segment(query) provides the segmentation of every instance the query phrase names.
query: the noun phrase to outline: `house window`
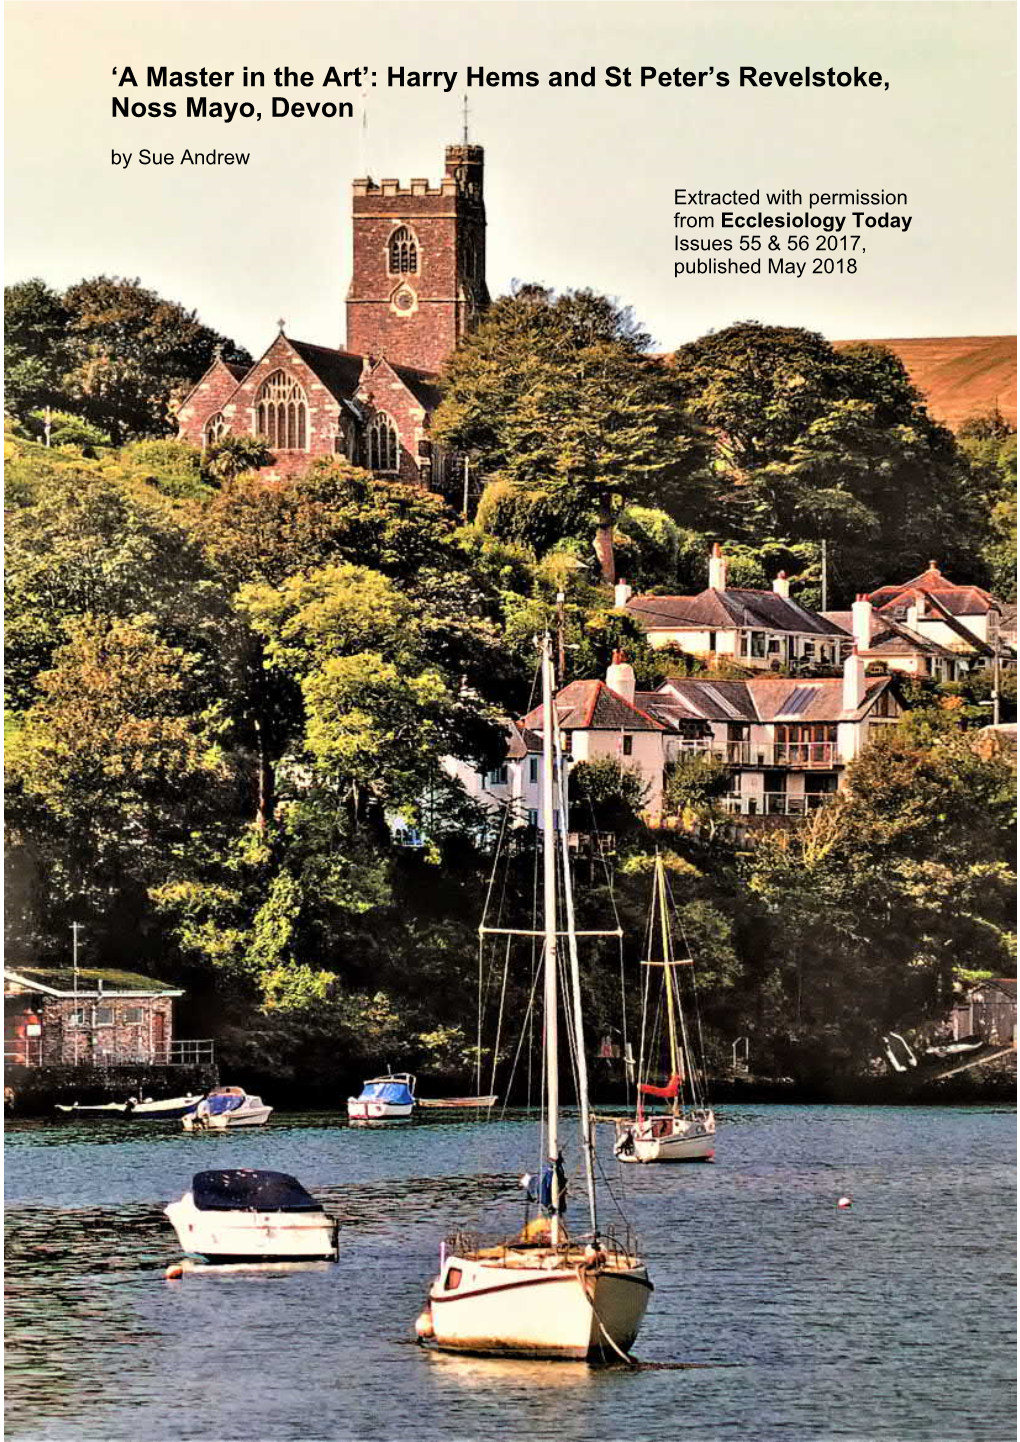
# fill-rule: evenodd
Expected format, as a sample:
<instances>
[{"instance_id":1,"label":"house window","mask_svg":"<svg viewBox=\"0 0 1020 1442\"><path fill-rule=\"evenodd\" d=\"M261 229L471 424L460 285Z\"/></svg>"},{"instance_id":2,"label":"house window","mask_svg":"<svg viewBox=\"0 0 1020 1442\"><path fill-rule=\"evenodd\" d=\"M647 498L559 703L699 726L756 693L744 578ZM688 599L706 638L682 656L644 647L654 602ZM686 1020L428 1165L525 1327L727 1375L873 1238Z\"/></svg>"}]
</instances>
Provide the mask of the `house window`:
<instances>
[{"instance_id":1,"label":"house window","mask_svg":"<svg viewBox=\"0 0 1020 1442\"><path fill-rule=\"evenodd\" d=\"M717 633L713 631L708 634L708 647L709 651L715 653L717 646Z\"/></svg>"},{"instance_id":2,"label":"house window","mask_svg":"<svg viewBox=\"0 0 1020 1442\"><path fill-rule=\"evenodd\" d=\"M203 433L203 447L211 446L221 439L227 432L228 427L223 412L217 412L207 420Z\"/></svg>"},{"instance_id":3,"label":"house window","mask_svg":"<svg viewBox=\"0 0 1020 1442\"><path fill-rule=\"evenodd\" d=\"M527 821L528 826L534 829L537 829L538 823L538 811L535 809L529 809L527 813L528 823Z\"/></svg>"},{"instance_id":4,"label":"house window","mask_svg":"<svg viewBox=\"0 0 1020 1442\"><path fill-rule=\"evenodd\" d=\"M539 779L539 760L535 757L529 758L529 782L533 784L537 783Z\"/></svg>"},{"instance_id":5,"label":"house window","mask_svg":"<svg viewBox=\"0 0 1020 1442\"><path fill-rule=\"evenodd\" d=\"M802 657L806 660L813 660L815 656L815 643L810 640L804 640L802 644Z\"/></svg>"},{"instance_id":6,"label":"house window","mask_svg":"<svg viewBox=\"0 0 1020 1442\"><path fill-rule=\"evenodd\" d=\"M633 753L633 736L625 733L622 738L622 754L625 756L631 756Z\"/></svg>"},{"instance_id":7,"label":"house window","mask_svg":"<svg viewBox=\"0 0 1020 1442\"><path fill-rule=\"evenodd\" d=\"M256 431L272 450L305 450L307 446L307 403L304 391L298 382L281 369L270 375L259 390L256 401Z\"/></svg>"},{"instance_id":8,"label":"house window","mask_svg":"<svg viewBox=\"0 0 1020 1442\"><path fill-rule=\"evenodd\" d=\"M489 774L487 780L487 785L491 787L500 786L504 786L508 784L508 767L504 765L492 770Z\"/></svg>"},{"instance_id":9,"label":"house window","mask_svg":"<svg viewBox=\"0 0 1020 1442\"><path fill-rule=\"evenodd\" d=\"M411 230L405 226L401 226L392 233L389 242L389 270L391 274L416 274L418 270L418 250L416 240Z\"/></svg>"},{"instance_id":10,"label":"house window","mask_svg":"<svg viewBox=\"0 0 1020 1442\"><path fill-rule=\"evenodd\" d=\"M750 638L750 656L757 658L764 658L766 655L766 634L761 632L752 632Z\"/></svg>"},{"instance_id":11,"label":"house window","mask_svg":"<svg viewBox=\"0 0 1020 1442\"><path fill-rule=\"evenodd\" d=\"M114 1025L114 1007L107 1005L95 1007L94 1020L94 1025L98 1027L110 1027Z\"/></svg>"},{"instance_id":12,"label":"house window","mask_svg":"<svg viewBox=\"0 0 1020 1442\"><path fill-rule=\"evenodd\" d=\"M143 1007L126 1007L122 1014L122 1020L124 1024L131 1025L137 1025L143 1023L145 1016Z\"/></svg>"},{"instance_id":13,"label":"house window","mask_svg":"<svg viewBox=\"0 0 1020 1442\"><path fill-rule=\"evenodd\" d=\"M87 1013L86 1008L80 1008L70 1013L68 1021L69 1026L77 1028L83 1027L87 1025Z\"/></svg>"},{"instance_id":14,"label":"house window","mask_svg":"<svg viewBox=\"0 0 1020 1442\"><path fill-rule=\"evenodd\" d=\"M395 472L399 470L399 442L396 426L390 417L380 411L373 416L368 426L367 435L368 464L370 469L376 472Z\"/></svg>"}]
</instances>

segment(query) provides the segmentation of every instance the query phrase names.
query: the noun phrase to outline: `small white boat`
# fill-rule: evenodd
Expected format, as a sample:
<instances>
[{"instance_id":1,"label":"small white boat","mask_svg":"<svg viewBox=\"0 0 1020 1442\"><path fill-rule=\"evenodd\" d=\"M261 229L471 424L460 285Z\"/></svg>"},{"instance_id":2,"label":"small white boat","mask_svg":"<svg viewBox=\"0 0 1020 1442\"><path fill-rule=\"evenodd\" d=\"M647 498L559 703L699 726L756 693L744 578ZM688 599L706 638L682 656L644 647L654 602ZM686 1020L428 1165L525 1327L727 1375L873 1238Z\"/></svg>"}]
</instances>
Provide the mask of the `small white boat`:
<instances>
[{"instance_id":1,"label":"small white boat","mask_svg":"<svg viewBox=\"0 0 1020 1442\"><path fill-rule=\"evenodd\" d=\"M415 1077L409 1073L389 1074L371 1079L365 1082L358 1098L348 1098L347 1107L349 1120L357 1122L371 1122L407 1119L411 1117L415 1104Z\"/></svg>"},{"instance_id":2,"label":"small white boat","mask_svg":"<svg viewBox=\"0 0 1020 1442\"><path fill-rule=\"evenodd\" d=\"M254 1170L215 1170L196 1173L190 1191L164 1209L185 1252L218 1263L265 1261L301 1261L336 1260L339 1225L294 1177L277 1172Z\"/></svg>"},{"instance_id":3,"label":"small white boat","mask_svg":"<svg viewBox=\"0 0 1020 1442\"><path fill-rule=\"evenodd\" d=\"M716 1118L704 1097L704 1065L696 1053L693 1037L685 1015L679 979L681 969L689 970L693 998L693 963L690 957L675 957L669 916L666 876L661 854L655 857L652 922L649 928L649 950L654 946L662 955L644 961L650 977L653 969L661 969L666 1014L669 1079L663 1086L639 1081L636 1116L616 1121L615 1155L621 1162L650 1163L713 1161L716 1151ZM651 987L646 985L644 998L640 1076L652 1067L647 1040L650 1029ZM646 1114L646 1099L658 1100L666 1105L664 1113Z\"/></svg>"},{"instance_id":4,"label":"small white boat","mask_svg":"<svg viewBox=\"0 0 1020 1442\"><path fill-rule=\"evenodd\" d=\"M498 1098L496 1094L430 1099L416 1098L417 1104L421 1109L488 1109L495 1105Z\"/></svg>"},{"instance_id":5,"label":"small white boat","mask_svg":"<svg viewBox=\"0 0 1020 1442\"><path fill-rule=\"evenodd\" d=\"M71 1104L55 1104L55 1109L60 1113L86 1116L123 1115L128 1111L129 1103L125 1102L117 1102L83 1105L75 1102Z\"/></svg>"},{"instance_id":6,"label":"small white boat","mask_svg":"<svg viewBox=\"0 0 1020 1442\"><path fill-rule=\"evenodd\" d=\"M208 1094L185 1112L181 1118L184 1130L223 1130L264 1124L274 1108L263 1103L260 1097L248 1095L241 1087L224 1086L212 1089Z\"/></svg>"},{"instance_id":7,"label":"small white boat","mask_svg":"<svg viewBox=\"0 0 1020 1442\"><path fill-rule=\"evenodd\" d=\"M147 1098L140 1101L130 1098L127 1105L127 1115L132 1118L159 1120L170 1120L180 1118L203 1099L199 1093L154 1101Z\"/></svg>"}]
</instances>

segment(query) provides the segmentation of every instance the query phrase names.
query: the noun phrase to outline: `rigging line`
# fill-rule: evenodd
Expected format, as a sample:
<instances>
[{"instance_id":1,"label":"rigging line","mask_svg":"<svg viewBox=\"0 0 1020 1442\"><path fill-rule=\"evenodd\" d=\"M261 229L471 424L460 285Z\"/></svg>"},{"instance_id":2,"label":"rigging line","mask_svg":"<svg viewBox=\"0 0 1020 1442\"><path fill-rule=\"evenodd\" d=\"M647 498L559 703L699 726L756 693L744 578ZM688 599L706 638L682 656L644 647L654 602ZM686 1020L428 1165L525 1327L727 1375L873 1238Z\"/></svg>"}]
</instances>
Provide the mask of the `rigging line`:
<instances>
[{"instance_id":1,"label":"rigging line","mask_svg":"<svg viewBox=\"0 0 1020 1442\"><path fill-rule=\"evenodd\" d=\"M680 1018L684 1057L688 1071L691 1073L691 1091L693 1104L698 1104L698 1092L701 1087L697 1066L692 1062L688 1029L680 991L679 979L673 977L676 983L676 993ZM689 944L675 900L667 885L667 892L663 899L664 903L668 898L671 916L678 923L687 954L691 956ZM700 1031L700 1012L697 1007L697 993L692 969L692 992Z\"/></svg>"},{"instance_id":2,"label":"rigging line","mask_svg":"<svg viewBox=\"0 0 1020 1442\"><path fill-rule=\"evenodd\" d=\"M706 1054L704 1042L701 1010L695 972L692 964L691 973L691 991L697 1028L699 1055L701 1062L701 1082L704 1096L707 1100L708 1088L708 1078ZM671 894L670 898L687 954L693 958L688 935L683 920L682 915Z\"/></svg>"},{"instance_id":3,"label":"rigging line","mask_svg":"<svg viewBox=\"0 0 1020 1442\"><path fill-rule=\"evenodd\" d=\"M534 1005L539 979L539 973L537 968L533 975L531 988L523 1025L516 1049L507 1084L506 1094L500 1113L500 1120L505 1120L507 1110L510 1104L510 1097L526 1029L530 1026L534 1015Z\"/></svg>"},{"instance_id":4,"label":"rigging line","mask_svg":"<svg viewBox=\"0 0 1020 1442\"><path fill-rule=\"evenodd\" d=\"M500 1049L510 959L511 939L508 935L506 946L495 1041L492 1060L490 1093L495 1091L496 1074ZM478 1095L482 1095L479 1089Z\"/></svg>"}]
</instances>

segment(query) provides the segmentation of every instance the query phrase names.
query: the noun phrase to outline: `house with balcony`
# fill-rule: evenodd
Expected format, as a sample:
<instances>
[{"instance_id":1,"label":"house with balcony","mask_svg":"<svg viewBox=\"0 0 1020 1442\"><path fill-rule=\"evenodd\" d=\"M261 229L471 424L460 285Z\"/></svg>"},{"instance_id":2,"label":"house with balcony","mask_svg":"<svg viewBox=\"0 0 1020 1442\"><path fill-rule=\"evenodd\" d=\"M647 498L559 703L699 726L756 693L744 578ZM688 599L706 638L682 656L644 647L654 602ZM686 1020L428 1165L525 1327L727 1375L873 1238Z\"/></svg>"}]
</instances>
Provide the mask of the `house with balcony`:
<instances>
[{"instance_id":1,"label":"house with balcony","mask_svg":"<svg viewBox=\"0 0 1020 1442\"><path fill-rule=\"evenodd\" d=\"M842 678L765 677L740 680L667 679L655 693L639 693L636 701L671 728L664 747L668 763L687 753L717 756L729 769L730 788L723 805L730 813L743 817L803 817L844 786L847 768L882 727L896 723L903 711L892 676L866 676L864 659L854 652L845 660Z\"/></svg>"},{"instance_id":2,"label":"house with balcony","mask_svg":"<svg viewBox=\"0 0 1020 1442\"><path fill-rule=\"evenodd\" d=\"M896 723L903 711L894 676L866 676L865 660L853 651L844 662L842 677L822 678L761 676L742 680L668 679L655 691L637 692L634 672L623 653L617 652L604 680L574 681L557 693L555 707L565 749L574 761L610 758L634 769L647 786L645 817L652 826L662 819L662 796L668 766L685 754L718 756L729 770L730 789L723 802L726 810L739 817L804 817L844 785L847 768L882 727ZM541 826L541 706L510 727L506 759L486 774L450 758L446 769L487 809L517 825Z\"/></svg>"},{"instance_id":3,"label":"house with balcony","mask_svg":"<svg viewBox=\"0 0 1020 1442\"><path fill-rule=\"evenodd\" d=\"M851 644L851 637L841 624L800 605L790 594L790 584L785 572L776 577L771 590L730 587L727 578L727 561L721 546L716 542L709 560L707 589L694 596L635 595L625 581L616 585L615 604L640 622L653 649L673 648L710 662L721 657L752 669L777 670L838 666Z\"/></svg>"},{"instance_id":4,"label":"house with balcony","mask_svg":"<svg viewBox=\"0 0 1020 1442\"><path fill-rule=\"evenodd\" d=\"M209 1065L213 1060L212 1041L177 1040L173 1034L173 1002L185 994L181 990L144 975L113 969L31 966L4 969L5 1067L88 1067L92 1068L186 1066Z\"/></svg>"}]
</instances>

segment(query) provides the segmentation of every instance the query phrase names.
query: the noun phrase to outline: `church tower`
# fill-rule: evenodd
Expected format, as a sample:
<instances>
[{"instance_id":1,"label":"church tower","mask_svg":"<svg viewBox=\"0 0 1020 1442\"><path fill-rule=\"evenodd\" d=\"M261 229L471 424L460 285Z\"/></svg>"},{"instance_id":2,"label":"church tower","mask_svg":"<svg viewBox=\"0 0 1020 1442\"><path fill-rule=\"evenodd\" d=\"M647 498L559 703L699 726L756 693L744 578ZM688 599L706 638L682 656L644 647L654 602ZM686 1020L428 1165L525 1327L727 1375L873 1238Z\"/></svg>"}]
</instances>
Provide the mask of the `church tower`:
<instances>
[{"instance_id":1,"label":"church tower","mask_svg":"<svg viewBox=\"0 0 1020 1442\"><path fill-rule=\"evenodd\" d=\"M346 349L356 354L383 357L395 364L435 372L476 321L489 300L485 277L484 151L481 146L464 143L446 147L445 173L437 188L424 179L412 179L408 188L393 179L353 181L353 272L346 305Z\"/></svg>"}]
</instances>

